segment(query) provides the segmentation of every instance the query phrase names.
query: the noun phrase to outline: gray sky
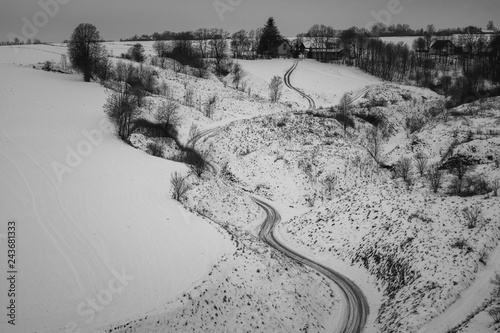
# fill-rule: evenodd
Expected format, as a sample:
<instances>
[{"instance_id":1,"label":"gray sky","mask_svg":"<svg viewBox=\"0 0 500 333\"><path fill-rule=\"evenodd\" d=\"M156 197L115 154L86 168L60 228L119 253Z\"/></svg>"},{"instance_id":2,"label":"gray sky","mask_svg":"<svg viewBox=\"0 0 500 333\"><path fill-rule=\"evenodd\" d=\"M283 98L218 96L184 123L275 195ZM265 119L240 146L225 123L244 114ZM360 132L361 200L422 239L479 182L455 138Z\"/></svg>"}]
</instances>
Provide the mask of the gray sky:
<instances>
[{"instance_id":1,"label":"gray sky","mask_svg":"<svg viewBox=\"0 0 500 333\"><path fill-rule=\"evenodd\" d=\"M391 15L380 15L379 20L389 24L407 23L413 28L424 28L428 24L434 24L436 28L463 27L470 25L485 27L489 20L493 20L497 27L500 27L500 0L298 0L106 0L0 0L0 41L7 41L9 33L36 38L49 42L57 42L69 38L74 28L80 23L91 23L95 25L105 40L116 40L138 34L150 34L154 32L194 30L201 27L221 27L232 33L240 29L251 30L263 26L268 17L273 16L282 34L290 36L306 31L314 24L330 25L337 29L345 29L353 26L364 27L370 22L376 21L372 13L390 13L389 8L393 7ZM43 14L41 3L53 4L47 8L51 15ZM218 12L214 4L219 4ZM30 29L31 24L37 30Z\"/></svg>"}]
</instances>

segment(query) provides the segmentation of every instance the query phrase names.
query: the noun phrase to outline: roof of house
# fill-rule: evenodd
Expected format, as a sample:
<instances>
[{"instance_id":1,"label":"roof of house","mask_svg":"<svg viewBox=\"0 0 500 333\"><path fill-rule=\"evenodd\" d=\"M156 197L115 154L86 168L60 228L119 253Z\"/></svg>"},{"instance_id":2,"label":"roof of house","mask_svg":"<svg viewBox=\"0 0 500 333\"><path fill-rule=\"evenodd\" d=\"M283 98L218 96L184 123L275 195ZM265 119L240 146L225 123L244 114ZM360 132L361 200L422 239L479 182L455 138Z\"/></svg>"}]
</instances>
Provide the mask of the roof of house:
<instances>
[{"instance_id":1,"label":"roof of house","mask_svg":"<svg viewBox=\"0 0 500 333\"><path fill-rule=\"evenodd\" d=\"M452 42L449 40L437 40L432 44L431 48L436 49L441 49L447 47L450 43L453 47L454 46L453 42Z\"/></svg>"}]
</instances>

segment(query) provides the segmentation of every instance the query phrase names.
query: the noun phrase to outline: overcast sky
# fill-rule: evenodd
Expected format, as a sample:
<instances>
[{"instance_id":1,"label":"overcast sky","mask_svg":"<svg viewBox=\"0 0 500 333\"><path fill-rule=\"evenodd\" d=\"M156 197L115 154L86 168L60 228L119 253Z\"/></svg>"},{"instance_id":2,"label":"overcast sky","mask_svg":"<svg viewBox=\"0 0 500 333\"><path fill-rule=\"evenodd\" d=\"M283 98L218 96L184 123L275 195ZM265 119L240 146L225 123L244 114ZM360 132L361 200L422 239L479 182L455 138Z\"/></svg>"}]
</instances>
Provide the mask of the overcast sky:
<instances>
[{"instance_id":1,"label":"overcast sky","mask_svg":"<svg viewBox=\"0 0 500 333\"><path fill-rule=\"evenodd\" d=\"M27 34L43 41L56 42L69 38L74 28L80 23L91 23L95 25L105 40L117 40L139 34L152 34L153 32L194 30L201 27L221 27L232 33L240 29L251 30L263 26L268 17L273 16L282 34L288 36L294 36L298 33L305 32L314 24L332 25L335 29L345 29L352 26L363 27L377 19L371 13L387 13L392 4L394 14L379 16L379 20L390 24L407 23L413 28L423 28L430 24L434 24L436 28L463 27L470 25L485 27L489 20L493 20L496 26L500 27L500 0L296 0L107 0L0 0L0 41L6 41L10 32L22 37ZM47 7L51 15L41 14L42 8L41 3L56 3L66 3ZM31 23L38 31L29 28Z\"/></svg>"}]
</instances>

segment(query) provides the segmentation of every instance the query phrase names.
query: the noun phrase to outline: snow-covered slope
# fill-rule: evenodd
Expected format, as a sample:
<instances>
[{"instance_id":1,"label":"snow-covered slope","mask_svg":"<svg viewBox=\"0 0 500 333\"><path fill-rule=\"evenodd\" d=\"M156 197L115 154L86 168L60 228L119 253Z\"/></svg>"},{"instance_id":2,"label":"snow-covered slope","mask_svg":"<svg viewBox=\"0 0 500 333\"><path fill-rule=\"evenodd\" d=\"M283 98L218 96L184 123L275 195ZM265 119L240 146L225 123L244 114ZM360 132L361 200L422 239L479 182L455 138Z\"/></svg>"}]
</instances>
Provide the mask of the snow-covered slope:
<instances>
[{"instance_id":1,"label":"snow-covered slope","mask_svg":"<svg viewBox=\"0 0 500 333\"><path fill-rule=\"evenodd\" d=\"M318 107L329 107L337 104L343 94L360 90L370 85L381 83L381 80L363 72L357 68L334 64L326 64L307 59L300 62L297 68L292 74L291 78L293 85L311 96L315 100ZM243 69L249 73L247 79L252 87L252 91L258 91L258 86L266 88L265 82L268 85L274 75L283 76L289 68L293 66L294 59L276 59L272 60L236 60L242 64ZM295 101L301 104L305 110L309 104L297 93L285 87L283 94L283 100L288 100Z\"/></svg>"},{"instance_id":2,"label":"snow-covered slope","mask_svg":"<svg viewBox=\"0 0 500 333\"><path fill-rule=\"evenodd\" d=\"M123 143L116 139L102 110L105 99L104 89L95 83L83 83L80 76L50 73L11 64L16 63L29 64L50 59L59 60L58 48L40 45L34 54L23 49L17 54L8 47L0 47L0 189L0 233L5 233L8 220L17 222L17 315L15 328L7 323L6 309L7 281L3 277L0 283L1 305L0 332L91 332L109 323L136 316L161 306L202 280L221 256L234 250L226 232L203 219L189 214L176 202L170 199L170 174L175 171L187 171L183 165L152 157ZM0 238L0 268L6 273L7 244Z\"/></svg>"}]
</instances>

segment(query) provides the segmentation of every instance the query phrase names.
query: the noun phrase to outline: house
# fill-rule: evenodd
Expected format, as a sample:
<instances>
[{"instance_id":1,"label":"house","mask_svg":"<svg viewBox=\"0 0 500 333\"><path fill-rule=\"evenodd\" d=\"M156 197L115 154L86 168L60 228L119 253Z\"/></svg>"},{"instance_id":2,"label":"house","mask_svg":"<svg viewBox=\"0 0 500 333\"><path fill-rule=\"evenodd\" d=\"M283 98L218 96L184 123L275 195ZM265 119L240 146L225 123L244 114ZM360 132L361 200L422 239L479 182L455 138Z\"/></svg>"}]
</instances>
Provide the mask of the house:
<instances>
[{"instance_id":1,"label":"house","mask_svg":"<svg viewBox=\"0 0 500 333\"><path fill-rule=\"evenodd\" d=\"M447 56L454 55L456 52L456 48L452 41L448 40L437 40L431 45L430 50L430 54L432 54L442 56Z\"/></svg>"},{"instance_id":2,"label":"house","mask_svg":"<svg viewBox=\"0 0 500 333\"><path fill-rule=\"evenodd\" d=\"M293 48L288 40L284 40L278 47L278 55L280 58L283 57L287 58L291 57Z\"/></svg>"},{"instance_id":3,"label":"house","mask_svg":"<svg viewBox=\"0 0 500 333\"><path fill-rule=\"evenodd\" d=\"M348 53L345 49L338 47L339 44L337 40L331 40L327 42L318 41L314 41L310 40L305 40L302 44L307 52L307 57L311 59L315 59L321 62L328 62L341 60L344 58L350 58Z\"/></svg>"}]
</instances>

